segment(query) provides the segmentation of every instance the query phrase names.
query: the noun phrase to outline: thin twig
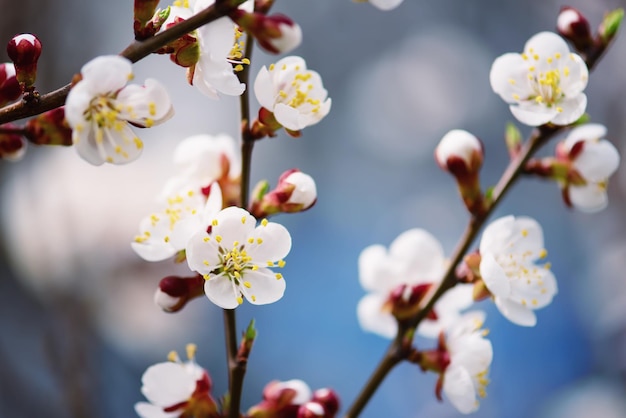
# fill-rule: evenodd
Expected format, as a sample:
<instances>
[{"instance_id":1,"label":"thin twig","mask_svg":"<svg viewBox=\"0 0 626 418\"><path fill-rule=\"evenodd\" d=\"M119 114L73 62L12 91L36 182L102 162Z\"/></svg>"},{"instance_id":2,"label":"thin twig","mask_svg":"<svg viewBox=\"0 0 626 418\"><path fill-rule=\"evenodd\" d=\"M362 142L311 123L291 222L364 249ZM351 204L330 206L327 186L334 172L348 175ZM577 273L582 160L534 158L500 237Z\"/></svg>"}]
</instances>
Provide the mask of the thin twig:
<instances>
[{"instance_id":1,"label":"thin twig","mask_svg":"<svg viewBox=\"0 0 626 418\"><path fill-rule=\"evenodd\" d=\"M228 15L246 0L230 0L228 1L219 1L206 9L160 33L143 41L135 41L122 51L119 55L127 58L133 62L137 62L162 47L199 27ZM21 101L0 109L0 124L2 124L37 115L64 105L67 96L71 88L71 83L52 92L41 95L40 100L29 102Z\"/></svg>"}]
</instances>

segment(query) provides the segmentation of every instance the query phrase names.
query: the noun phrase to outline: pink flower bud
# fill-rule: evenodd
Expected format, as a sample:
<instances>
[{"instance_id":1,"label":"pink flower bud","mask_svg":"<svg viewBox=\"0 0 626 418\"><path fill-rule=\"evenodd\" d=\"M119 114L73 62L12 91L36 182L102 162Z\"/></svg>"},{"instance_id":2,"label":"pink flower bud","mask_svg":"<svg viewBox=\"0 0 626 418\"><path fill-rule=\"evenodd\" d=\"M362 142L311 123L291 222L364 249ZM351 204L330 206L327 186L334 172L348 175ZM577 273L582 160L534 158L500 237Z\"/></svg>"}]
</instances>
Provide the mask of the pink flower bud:
<instances>
[{"instance_id":1,"label":"pink flower bud","mask_svg":"<svg viewBox=\"0 0 626 418\"><path fill-rule=\"evenodd\" d=\"M316 390L313 394L312 401L317 403L323 406L325 413L325 418L332 418L336 415L339 410L340 406L340 401L338 396L334 390L326 388Z\"/></svg>"},{"instance_id":2,"label":"pink flower bud","mask_svg":"<svg viewBox=\"0 0 626 418\"><path fill-rule=\"evenodd\" d=\"M204 279L198 275L193 277L187 277L169 276L162 279L159 284L154 296L155 304L167 312L176 312L183 308L189 300L204 294Z\"/></svg>"},{"instance_id":3,"label":"pink flower bud","mask_svg":"<svg viewBox=\"0 0 626 418\"><path fill-rule=\"evenodd\" d=\"M20 34L11 39L7 46L7 53L9 57L13 62L15 66L17 80L23 87L27 89L33 86L36 79L37 63L42 50L42 46L38 38L31 34Z\"/></svg>"},{"instance_id":4,"label":"pink flower bud","mask_svg":"<svg viewBox=\"0 0 626 418\"><path fill-rule=\"evenodd\" d=\"M26 142L20 134L16 133L0 133L0 158L12 161L18 161L24 156L26 149ZM8 129L18 129L17 127L11 124L6 124L1 127Z\"/></svg>"},{"instance_id":5,"label":"pink flower bud","mask_svg":"<svg viewBox=\"0 0 626 418\"><path fill-rule=\"evenodd\" d=\"M593 44L590 26L588 20L576 9L565 5L561 10L557 20L557 29L560 35L572 42L575 48L580 51L583 51Z\"/></svg>"},{"instance_id":6,"label":"pink flower bud","mask_svg":"<svg viewBox=\"0 0 626 418\"><path fill-rule=\"evenodd\" d=\"M325 418L325 411L322 405L316 402L307 402L300 406L297 414L297 418Z\"/></svg>"},{"instance_id":7,"label":"pink flower bud","mask_svg":"<svg viewBox=\"0 0 626 418\"><path fill-rule=\"evenodd\" d=\"M254 418L277 417L295 417L300 406L311 399L311 390L304 381L297 379L287 381L273 381L267 384L263 391L263 401L251 408L247 413L247 415Z\"/></svg>"},{"instance_id":8,"label":"pink flower bud","mask_svg":"<svg viewBox=\"0 0 626 418\"><path fill-rule=\"evenodd\" d=\"M301 27L288 17L282 14L278 14L267 16L261 13L248 13L239 9L230 15L234 22L257 39L260 46L269 52L276 54L289 52L297 47L301 43L302 37Z\"/></svg>"},{"instance_id":9,"label":"pink flower bud","mask_svg":"<svg viewBox=\"0 0 626 418\"><path fill-rule=\"evenodd\" d=\"M280 212L287 213L292 213L304 211L308 209L314 205L317 199L316 184L312 177L296 169L292 169L285 172L280 176L277 187L268 193L266 193L262 190L255 194L251 209L251 213L256 217L263 217Z\"/></svg>"},{"instance_id":10,"label":"pink flower bud","mask_svg":"<svg viewBox=\"0 0 626 418\"><path fill-rule=\"evenodd\" d=\"M8 103L17 100L21 96L22 92L16 77L15 66L11 63L0 64L0 106L3 106Z\"/></svg>"},{"instance_id":11,"label":"pink flower bud","mask_svg":"<svg viewBox=\"0 0 626 418\"><path fill-rule=\"evenodd\" d=\"M435 151L435 157L438 164L442 169L450 172L457 177L477 172L482 165L483 159L483 146L479 139L467 131L461 130L452 130L445 135L441 140Z\"/></svg>"}]
</instances>

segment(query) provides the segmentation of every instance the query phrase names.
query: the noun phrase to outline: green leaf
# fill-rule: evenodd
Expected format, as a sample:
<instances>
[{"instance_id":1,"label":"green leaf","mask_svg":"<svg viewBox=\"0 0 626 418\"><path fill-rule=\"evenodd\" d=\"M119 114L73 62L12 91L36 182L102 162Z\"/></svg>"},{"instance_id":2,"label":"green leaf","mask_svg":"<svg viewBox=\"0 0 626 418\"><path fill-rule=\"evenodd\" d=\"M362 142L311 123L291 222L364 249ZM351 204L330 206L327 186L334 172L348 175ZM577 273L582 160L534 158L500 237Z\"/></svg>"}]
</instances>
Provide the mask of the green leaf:
<instances>
[{"instance_id":1,"label":"green leaf","mask_svg":"<svg viewBox=\"0 0 626 418\"><path fill-rule=\"evenodd\" d=\"M620 27L624 16L624 9L620 8L607 13L600 25L598 31L599 35L604 43L607 44L613 39Z\"/></svg>"}]
</instances>

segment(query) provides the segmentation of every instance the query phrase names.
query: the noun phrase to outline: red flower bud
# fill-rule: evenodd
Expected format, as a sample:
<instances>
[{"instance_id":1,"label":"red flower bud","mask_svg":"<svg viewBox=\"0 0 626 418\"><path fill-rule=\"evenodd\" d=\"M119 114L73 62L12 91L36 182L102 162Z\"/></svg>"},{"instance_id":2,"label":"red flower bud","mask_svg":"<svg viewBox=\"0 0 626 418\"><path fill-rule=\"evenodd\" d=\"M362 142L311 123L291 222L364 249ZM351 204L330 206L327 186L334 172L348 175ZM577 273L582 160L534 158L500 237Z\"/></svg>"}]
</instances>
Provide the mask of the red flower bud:
<instances>
[{"instance_id":1,"label":"red flower bud","mask_svg":"<svg viewBox=\"0 0 626 418\"><path fill-rule=\"evenodd\" d=\"M22 158L26 150L26 143L23 137L17 133L0 133L0 158L12 161L16 161ZM14 129L18 129L17 127L11 124L2 125L2 127L9 130Z\"/></svg>"},{"instance_id":2,"label":"red flower bud","mask_svg":"<svg viewBox=\"0 0 626 418\"><path fill-rule=\"evenodd\" d=\"M170 276L163 278L160 282L154 297L155 303L166 312L176 312L183 308L189 300L204 294L204 279L198 275L193 277L186 277Z\"/></svg>"},{"instance_id":3,"label":"red flower bud","mask_svg":"<svg viewBox=\"0 0 626 418\"><path fill-rule=\"evenodd\" d=\"M565 5L561 10L557 20L557 29L560 35L572 42L572 43L577 50L583 52L593 44L593 40L589 23L585 16L576 9Z\"/></svg>"},{"instance_id":4,"label":"red flower bud","mask_svg":"<svg viewBox=\"0 0 626 418\"><path fill-rule=\"evenodd\" d=\"M20 34L11 39L7 46L7 53L9 57L13 62L15 66L17 80L23 88L27 89L33 86L36 79L37 63L42 50L42 46L39 40L35 35L29 34Z\"/></svg>"}]
</instances>

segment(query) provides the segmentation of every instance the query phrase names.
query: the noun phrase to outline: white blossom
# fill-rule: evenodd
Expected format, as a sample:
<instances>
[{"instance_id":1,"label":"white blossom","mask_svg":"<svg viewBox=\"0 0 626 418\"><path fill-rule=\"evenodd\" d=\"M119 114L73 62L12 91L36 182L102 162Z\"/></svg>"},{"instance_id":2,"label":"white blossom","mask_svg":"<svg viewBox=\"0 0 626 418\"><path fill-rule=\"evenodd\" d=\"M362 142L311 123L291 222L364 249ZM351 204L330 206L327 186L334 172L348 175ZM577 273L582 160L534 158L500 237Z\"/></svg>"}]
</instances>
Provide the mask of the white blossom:
<instances>
[{"instance_id":1,"label":"white blossom","mask_svg":"<svg viewBox=\"0 0 626 418\"><path fill-rule=\"evenodd\" d=\"M603 138L606 134L606 128L599 124L586 124L573 129L559 147L571 160L573 167L586 183L582 185L569 184L566 189L570 202L578 209L585 212L596 212L602 210L608 205L607 186L609 177L617 170L620 160L619 152L610 142Z\"/></svg>"},{"instance_id":2,"label":"white blossom","mask_svg":"<svg viewBox=\"0 0 626 418\"><path fill-rule=\"evenodd\" d=\"M506 216L498 219L488 225L483 234L479 247L481 257L480 272L483 281L493 296L496 306L507 319L519 325L532 326L536 325L536 316L534 310L547 306L557 292L557 284L548 262L541 265L535 264L547 256L544 244L542 228L535 220L525 217Z\"/></svg>"},{"instance_id":3,"label":"white blossom","mask_svg":"<svg viewBox=\"0 0 626 418\"><path fill-rule=\"evenodd\" d=\"M369 0L370 3L376 7L382 10L390 10L395 8L399 6L403 1L404 0Z\"/></svg>"},{"instance_id":4,"label":"white blossom","mask_svg":"<svg viewBox=\"0 0 626 418\"><path fill-rule=\"evenodd\" d=\"M85 64L81 70L82 80L76 84L68 94L65 106L66 119L73 130L72 138L79 155L92 164L99 165L105 162L116 164L124 164L132 161L140 155L144 144L132 131L129 122L142 127L149 127L167 120L173 113L169 97L163 86L154 79L146 79L145 86L133 85L126 86L127 81L133 77L131 61L119 56L100 56Z\"/></svg>"},{"instance_id":5,"label":"white blossom","mask_svg":"<svg viewBox=\"0 0 626 418\"><path fill-rule=\"evenodd\" d=\"M273 272L270 267L282 268L285 263L283 259L291 249L291 238L288 231L282 225L264 220L256 227L256 220L246 210L236 207L228 207L217 214L211 222L209 231L200 231L191 238L186 249L187 262L191 269L201 274L205 279L205 293L212 302L225 309L233 309L243 302L244 296L250 303L259 305L272 303L282 298L285 288L285 283L282 274Z\"/></svg>"},{"instance_id":6,"label":"white blossom","mask_svg":"<svg viewBox=\"0 0 626 418\"><path fill-rule=\"evenodd\" d=\"M241 83L235 73L233 65L249 64L248 60L243 56L243 46L240 38L242 34L228 17L222 17L199 28L195 31L200 48L200 57L195 67L191 83L195 86L204 94L213 99L219 99L219 93L232 96L240 96L245 89L245 84ZM177 0L171 9L169 18L162 27L166 28L168 23L176 17L187 19L214 4L216 0ZM252 12L253 2L247 1L239 7Z\"/></svg>"},{"instance_id":7,"label":"white blossom","mask_svg":"<svg viewBox=\"0 0 626 418\"><path fill-rule=\"evenodd\" d=\"M481 329L485 318L484 311L474 311L466 313L446 331L446 347L451 361L443 373L443 391L452 404L462 413L466 414L476 411L479 405L478 398L487 396L485 388L489 382L487 378L488 371L493 357L493 351L491 342L484 338L486 331Z\"/></svg>"},{"instance_id":8,"label":"white blossom","mask_svg":"<svg viewBox=\"0 0 626 418\"><path fill-rule=\"evenodd\" d=\"M304 59L297 56L288 56L269 66L262 68L256 78L254 85L255 94L261 106L273 113L277 121L287 129L293 131L298 131L306 127L317 123L330 112L331 99L327 97L328 93L323 86L321 77L317 72L307 69Z\"/></svg>"},{"instance_id":9,"label":"white blossom","mask_svg":"<svg viewBox=\"0 0 626 418\"><path fill-rule=\"evenodd\" d=\"M385 306L391 292L400 285L438 285L443 275L447 264L441 244L427 231L420 229L411 229L399 235L391 244L388 250L381 245L373 245L364 249L359 256L359 279L363 288L371 293L362 298L357 307L357 314L361 328L387 338L393 338L397 332L396 320ZM458 318L460 310L468 307L472 302L472 286L461 284L445 293L437 302L434 307L437 319L425 319L418 328L418 334L428 337L436 337L442 329Z\"/></svg>"},{"instance_id":10,"label":"white blossom","mask_svg":"<svg viewBox=\"0 0 626 418\"><path fill-rule=\"evenodd\" d=\"M194 361L196 346L190 343L187 347L188 362L182 363L175 352L170 353L169 357L171 361L158 363L149 367L143 374L141 392L149 402L138 402L135 406L136 413L143 418L172 418L194 416L201 412L206 414L210 411L217 412L217 405L210 394L212 384L207 372Z\"/></svg>"},{"instance_id":11,"label":"white blossom","mask_svg":"<svg viewBox=\"0 0 626 418\"><path fill-rule=\"evenodd\" d=\"M519 121L529 126L538 126L549 122L558 125L567 125L579 119L585 111L587 98L583 92L588 82L588 70L582 58L576 54L570 52L566 42L557 34L549 32L542 32L533 36L526 44L522 54L512 53L505 54L496 59L491 68L490 80L493 90L506 102L510 104L510 110Z\"/></svg>"},{"instance_id":12,"label":"white blossom","mask_svg":"<svg viewBox=\"0 0 626 418\"><path fill-rule=\"evenodd\" d=\"M435 151L435 157L438 164L442 168L447 169L449 160L451 158L462 160L468 169L474 171L482 165L483 155L483 148L479 139L468 131L456 129L448 132L440 141Z\"/></svg>"}]
</instances>

